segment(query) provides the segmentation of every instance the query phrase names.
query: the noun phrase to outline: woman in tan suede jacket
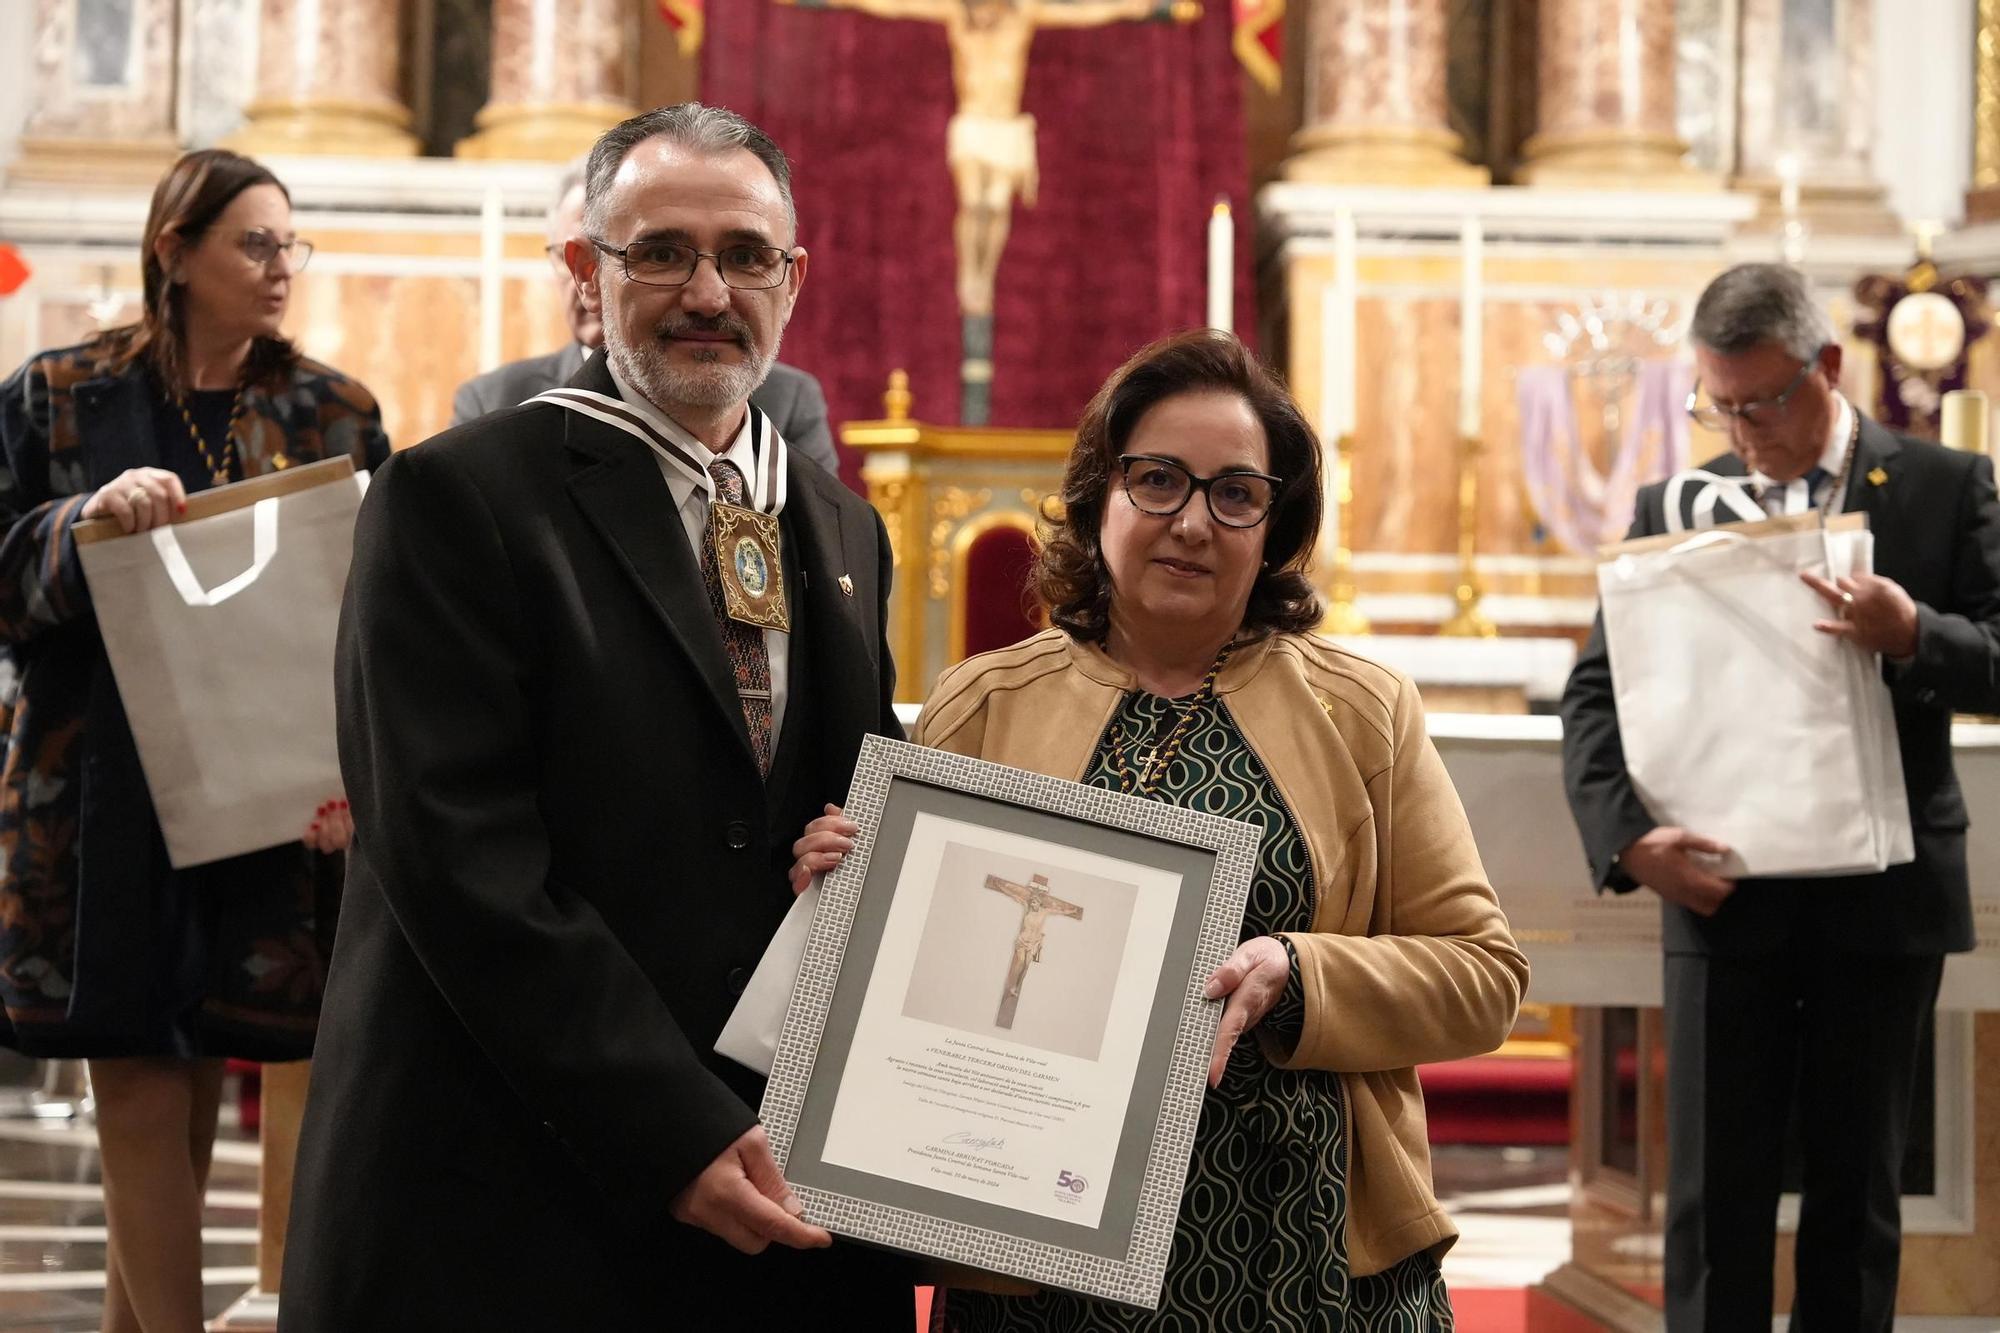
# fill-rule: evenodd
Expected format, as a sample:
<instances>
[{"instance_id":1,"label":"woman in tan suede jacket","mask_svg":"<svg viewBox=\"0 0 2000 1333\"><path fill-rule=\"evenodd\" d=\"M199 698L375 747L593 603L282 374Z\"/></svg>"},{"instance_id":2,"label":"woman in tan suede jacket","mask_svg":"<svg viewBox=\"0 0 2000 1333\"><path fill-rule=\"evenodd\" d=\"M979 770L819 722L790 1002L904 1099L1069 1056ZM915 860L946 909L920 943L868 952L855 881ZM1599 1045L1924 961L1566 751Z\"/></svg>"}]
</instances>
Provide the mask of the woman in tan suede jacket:
<instances>
[{"instance_id":1,"label":"woman in tan suede jacket","mask_svg":"<svg viewBox=\"0 0 2000 1333\"><path fill-rule=\"evenodd\" d=\"M1313 548L1321 505L1319 444L1289 397L1231 335L1199 330L1155 343L1115 373L1084 415L1062 488L1066 517L1047 532L1034 577L1056 628L947 671L923 709L916 740L955 752L1252 821L1266 829L1240 947L1210 981L1210 997L1228 997L1159 1311L1137 1311L1054 1290L1016 1296L955 1289L940 1293L935 1330L1208 1330L1449 1329L1452 1319L1437 1260L1457 1234L1433 1197L1417 1064L1485 1053L1508 1036L1529 974L1486 879L1462 808L1426 732L1415 688L1406 678L1311 635L1321 606L1302 569ZM801 876L837 865L853 826L829 814L799 842Z\"/></svg>"}]
</instances>

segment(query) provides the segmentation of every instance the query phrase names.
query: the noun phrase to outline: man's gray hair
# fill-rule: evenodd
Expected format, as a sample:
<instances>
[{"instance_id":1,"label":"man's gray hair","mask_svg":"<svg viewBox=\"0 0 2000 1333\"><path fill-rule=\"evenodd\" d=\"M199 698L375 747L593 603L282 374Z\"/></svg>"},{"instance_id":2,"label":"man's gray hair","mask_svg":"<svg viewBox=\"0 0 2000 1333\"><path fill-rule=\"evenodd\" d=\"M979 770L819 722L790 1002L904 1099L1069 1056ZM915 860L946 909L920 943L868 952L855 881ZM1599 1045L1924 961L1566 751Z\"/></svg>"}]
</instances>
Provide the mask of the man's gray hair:
<instances>
[{"instance_id":1,"label":"man's gray hair","mask_svg":"<svg viewBox=\"0 0 2000 1333\"><path fill-rule=\"evenodd\" d=\"M590 151L585 171L585 226L590 235L602 238L607 197L616 172L634 147L658 136L696 152L719 155L741 148L750 152L767 167L777 184L783 201L788 224L796 235L796 213L792 197L790 163L769 135L735 112L693 101L642 112L605 132Z\"/></svg>"},{"instance_id":2,"label":"man's gray hair","mask_svg":"<svg viewBox=\"0 0 2000 1333\"><path fill-rule=\"evenodd\" d=\"M1699 298L1690 324L1689 337L1695 343L1718 355L1733 356L1764 343L1776 342L1801 363L1814 360L1822 348L1837 341L1830 320L1812 296L1806 277L1794 267L1772 263L1749 263L1733 267L1713 280Z\"/></svg>"},{"instance_id":3,"label":"man's gray hair","mask_svg":"<svg viewBox=\"0 0 2000 1333\"><path fill-rule=\"evenodd\" d=\"M571 192L585 184L588 156L574 158L566 167L556 183L549 201L548 214L551 218L560 210Z\"/></svg>"}]
</instances>

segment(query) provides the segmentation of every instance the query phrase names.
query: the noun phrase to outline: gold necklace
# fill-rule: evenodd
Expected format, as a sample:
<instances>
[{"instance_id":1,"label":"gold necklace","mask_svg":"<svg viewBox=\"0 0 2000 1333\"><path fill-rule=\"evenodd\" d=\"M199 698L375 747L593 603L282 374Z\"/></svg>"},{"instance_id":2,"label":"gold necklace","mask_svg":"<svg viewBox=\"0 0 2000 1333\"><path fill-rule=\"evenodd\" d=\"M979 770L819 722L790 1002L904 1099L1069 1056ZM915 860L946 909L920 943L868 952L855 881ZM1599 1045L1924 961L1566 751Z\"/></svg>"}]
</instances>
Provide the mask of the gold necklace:
<instances>
[{"instance_id":1,"label":"gold necklace","mask_svg":"<svg viewBox=\"0 0 2000 1333\"><path fill-rule=\"evenodd\" d=\"M1178 753L1201 706L1214 698L1217 681L1234 648L1234 643L1225 646L1204 678L1200 687L1178 709L1176 722L1164 740L1148 748L1141 757L1142 770L1134 771L1128 752L1131 738L1114 741L1109 760L1112 768L1119 780L1121 792L1152 798Z\"/></svg>"},{"instance_id":2,"label":"gold necklace","mask_svg":"<svg viewBox=\"0 0 2000 1333\"><path fill-rule=\"evenodd\" d=\"M229 469L236 463L234 438L244 401L244 387L238 384L221 447L221 460L219 464L201 434L188 407L186 393L176 394L175 404L189 433L210 473L212 483L219 486L230 483Z\"/></svg>"}]
</instances>

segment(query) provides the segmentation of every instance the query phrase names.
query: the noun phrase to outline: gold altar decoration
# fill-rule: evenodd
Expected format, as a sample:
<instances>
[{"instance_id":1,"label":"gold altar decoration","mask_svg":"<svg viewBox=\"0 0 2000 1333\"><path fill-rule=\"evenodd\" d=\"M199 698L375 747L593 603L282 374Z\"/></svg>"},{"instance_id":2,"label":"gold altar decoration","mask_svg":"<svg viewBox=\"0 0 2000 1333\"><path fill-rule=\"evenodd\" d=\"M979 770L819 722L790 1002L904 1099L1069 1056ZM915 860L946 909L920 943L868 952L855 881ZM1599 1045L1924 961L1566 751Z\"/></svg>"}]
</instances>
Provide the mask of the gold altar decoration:
<instances>
[{"instance_id":1,"label":"gold altar decoration","mask_svg":"<svg viewBox=\"0 0 2000 1333\"><path fill-rule=\"evenodd\" d=\"M1330 587L1331 598L1320 627L1322 632L1333 635L1364 635L1371 632L1370 623L1357 606L1357 589L1353 567L1353 547L1352 528L1354 503L1353 466L1354 435L1341 436L1338 443L1335 473L1336 536Z\"/></svg>"},{"instance_id":2,"label":"gold altar decoration","mask_svg":"<svg viewBox=\"0 0 2000 1333\"><path fill-rule=\"evenodd\" d=\"M1977 0L1974 145L1974 168L1971 188L1966 201L1966 219L1969 224L2000 219L2000 0Z\"/></svg>"},{"instance_id":3,"label":"gold altar decoration","mask_svg":"<svg viewBox=\"0 0 2000 1333\"><path fill-rule=\"evenodd\" d=\"M1483 444L1477 437L1462 437L1460 446L1457 549L1459 564L1458 578L1454 591L1455 612L1439 630L1444 635L1454 637L1493 638L1497 636L1497 626L1479 609L1483 591L1476 569L1478 504L1478 466Z\"/></svg>"},{"instance_id":4,"label":"gold altar decoration","mask_svg":"<svg viewBox=\"0 0 2000 1333\"><path fill-rule=\"evenodd\" d=\"M967 570L975 545L998 529L1014 529L1033 539L1039 521L1054 506L1074 432L932 424L915 419L907 372L898 369L889 376L882 419L841 424L841 442L860 453L868 498L884 519L896 570L890 603L890 645L898 666L898 699L921 702L940 673L967 653Z\"/></svg>"}]
</instances>

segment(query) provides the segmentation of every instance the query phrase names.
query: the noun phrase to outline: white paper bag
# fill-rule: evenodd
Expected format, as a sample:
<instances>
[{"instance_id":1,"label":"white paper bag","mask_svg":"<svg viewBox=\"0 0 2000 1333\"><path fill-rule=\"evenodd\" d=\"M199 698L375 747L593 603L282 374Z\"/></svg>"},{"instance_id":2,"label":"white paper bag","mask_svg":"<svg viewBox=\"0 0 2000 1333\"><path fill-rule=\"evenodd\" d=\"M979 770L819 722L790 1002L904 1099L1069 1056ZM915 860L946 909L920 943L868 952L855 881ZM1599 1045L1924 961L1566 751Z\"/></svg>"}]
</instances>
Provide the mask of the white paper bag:
<instances>
[{"instance_id":1,"label":"white paper bag","mask_svg":"<svg viewBox=\"0 0 2000 1333\"><path fill-rule=\"evenodd\" d=\"M108 519L77 525L77 544L97 618L173 866L184 868L298 840L317 807L342 790L334 734L334 639L352 551L353 530L366 477L344 456L190 496L188 516L170 525L127 537Z\"/></svg>"},{"instance_id":2,"label":"white paper bag","mask_svg":"<svg viewBox=\"0 0 2000 1333\"><path fill-rule=\"evenodd\" d=\"M1803 571L1829 578L1872 569L1872 536L1861 513L1829 518L1808 514L1618 544L1601 552L1598 579L1626 766L1648 811L1662 825L1680 825L1732 848L1717 872L1733 878L1873 873L1914 858L1914 847L1892 707L1878 656L1812 627L1830 614L1825 602L1798 578Z\"/></svg>"},{"instance_id":3,"label":"white paper bag","mask_svg":"<svg viewBox=\"0 0 2000 1333\"><path fill-rule=\"evenodd\" d=\"M715 1051L767 1077L772 1069L789 1002L797 980L820 895L821 876L814 876L808 888L795 898L714 1045Z\"/></svg>"}]
</instances>

